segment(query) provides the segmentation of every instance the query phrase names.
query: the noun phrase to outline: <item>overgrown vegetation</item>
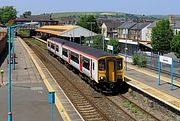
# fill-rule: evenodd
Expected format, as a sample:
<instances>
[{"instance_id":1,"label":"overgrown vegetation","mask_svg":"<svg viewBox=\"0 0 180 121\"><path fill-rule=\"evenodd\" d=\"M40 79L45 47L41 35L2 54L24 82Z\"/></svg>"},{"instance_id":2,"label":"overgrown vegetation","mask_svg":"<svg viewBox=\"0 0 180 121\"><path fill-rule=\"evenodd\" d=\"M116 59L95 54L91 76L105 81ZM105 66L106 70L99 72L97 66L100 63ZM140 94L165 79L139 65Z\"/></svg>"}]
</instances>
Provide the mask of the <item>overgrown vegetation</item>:
<instances>
[{"instance_id":1,"label":"overgrown vegetation","mask_svg":"<svg viewBox=\"0 0 180 121\"><path fill-rule=\"evenodd\" d=\"M30 34L30 30L26 29L22 29L18 31L18 35L19 34L23 36L29 36Z\"/></svg>"},{"instance_id":2,"label":"overgrown vegetation","mask_svg":"<svg viewBox=\"0 0 180 121\"><path fill-rule=\"evenodd\" d=\"M141 54L135 54L132 56L133 64L133 65L137 65L141 67L145 67L147 62L147 59L145 55Z\"/></svg>"},{"instance_id":3,"label":"overgrown vegetation","mask_svg":"<svg viewBox=\"0 0 180 121\"><path fill-rule=\"evenodd\" d=\"M178 35L175 35L171 43L171 48L174 53L175 51L175 55L179 58L180 58L180 33L176 34Z\"/></svg>"}]
</instances>

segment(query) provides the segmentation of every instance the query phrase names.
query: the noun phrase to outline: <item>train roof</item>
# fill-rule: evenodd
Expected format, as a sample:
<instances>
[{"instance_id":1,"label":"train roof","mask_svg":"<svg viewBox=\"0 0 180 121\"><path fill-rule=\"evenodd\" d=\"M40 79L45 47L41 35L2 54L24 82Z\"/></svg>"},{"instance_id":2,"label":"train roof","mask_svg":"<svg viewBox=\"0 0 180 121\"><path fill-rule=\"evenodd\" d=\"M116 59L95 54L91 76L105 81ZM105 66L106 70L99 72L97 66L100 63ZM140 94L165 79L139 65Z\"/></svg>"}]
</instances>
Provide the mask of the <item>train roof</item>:
<instances>
[{"instance_id":1,"label":"train roof","mask_svg":"<svg viewBox=\"0 0 180 121\"><path fill-rule=\"evenodd\" d=\"M95 57L98 58L106 56L114 56L114 54L109 53L102 50L97 49L86 46L81 45L76 43L70 42L69 41L54 37L52 37L48 39L57 43L63 44L64 45L75 49L82 52Z\"/></svg>"}]
</instances>

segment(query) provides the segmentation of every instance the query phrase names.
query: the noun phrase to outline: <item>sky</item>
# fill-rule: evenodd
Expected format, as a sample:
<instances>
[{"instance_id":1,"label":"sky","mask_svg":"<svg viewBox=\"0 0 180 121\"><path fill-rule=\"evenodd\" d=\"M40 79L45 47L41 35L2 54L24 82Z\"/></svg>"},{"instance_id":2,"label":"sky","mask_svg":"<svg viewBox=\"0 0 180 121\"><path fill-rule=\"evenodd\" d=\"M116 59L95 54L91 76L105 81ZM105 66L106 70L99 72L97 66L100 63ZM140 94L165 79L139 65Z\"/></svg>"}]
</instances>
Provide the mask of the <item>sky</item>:
<instances>
[{"instance_id":1,"label":"sky","mask_svg":"<svg viewBox=\"0 0 180 121\"><path fill-rule=\"evenodd\" d=\"M5 6L14 6L18 12L18 15L20 15L26 11L31 11L33 15L34 14L48 13L61 12L111 12L121 12L144 15L169 15L176 14L180 15L180 0L0 0L0 7Z\"/></svg>"}]
</instances>

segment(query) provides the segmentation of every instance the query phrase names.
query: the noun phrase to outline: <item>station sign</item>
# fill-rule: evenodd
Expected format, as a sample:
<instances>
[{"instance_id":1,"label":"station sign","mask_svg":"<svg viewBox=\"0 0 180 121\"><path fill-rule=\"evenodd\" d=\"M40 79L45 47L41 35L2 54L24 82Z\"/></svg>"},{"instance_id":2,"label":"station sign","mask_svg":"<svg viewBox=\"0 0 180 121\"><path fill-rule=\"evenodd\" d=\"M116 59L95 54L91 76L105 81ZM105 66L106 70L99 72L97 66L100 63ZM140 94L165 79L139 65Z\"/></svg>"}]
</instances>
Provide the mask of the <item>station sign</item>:
<instances>
[{"instance_id":1,"label":"station sign","mask_svg":"<svg viewBox=\"0 0 180 121\"><path fill-rule=\"evenodd\" d=\"M107 45L107 49L109 50L113 50L113 46L109 45Z\"/></svg>"},{"instance_id":2,"label":"station sign","mask_svg":"<svg viewBox=\"0 0 180 121\"><path fill-rule=\"evenodd\" d=\"M164 56L160 56L159 59L160 62L163 63L169 64L172 65L172 58Z\"/></svg>"}]
</instances>

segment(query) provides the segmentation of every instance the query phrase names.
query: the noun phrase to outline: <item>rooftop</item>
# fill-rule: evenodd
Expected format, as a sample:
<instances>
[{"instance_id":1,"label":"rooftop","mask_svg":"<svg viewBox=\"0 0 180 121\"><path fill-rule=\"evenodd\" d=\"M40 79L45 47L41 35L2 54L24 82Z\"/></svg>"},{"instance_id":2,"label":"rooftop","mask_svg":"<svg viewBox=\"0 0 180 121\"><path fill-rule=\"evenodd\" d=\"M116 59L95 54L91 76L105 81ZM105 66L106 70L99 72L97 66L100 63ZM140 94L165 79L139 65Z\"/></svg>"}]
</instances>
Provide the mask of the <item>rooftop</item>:
<instances>
[{"instance_id":1,"label":"rooftop","mask_svg":"<svg viewBox=\"0 0 180 121\"><path fill-rule=\"evenodd\" d=\"M124 23L117 28L121 29L129 29L135 25L137 23L133 22L126 22Z\"/></svg>"}]
</instances>

